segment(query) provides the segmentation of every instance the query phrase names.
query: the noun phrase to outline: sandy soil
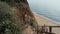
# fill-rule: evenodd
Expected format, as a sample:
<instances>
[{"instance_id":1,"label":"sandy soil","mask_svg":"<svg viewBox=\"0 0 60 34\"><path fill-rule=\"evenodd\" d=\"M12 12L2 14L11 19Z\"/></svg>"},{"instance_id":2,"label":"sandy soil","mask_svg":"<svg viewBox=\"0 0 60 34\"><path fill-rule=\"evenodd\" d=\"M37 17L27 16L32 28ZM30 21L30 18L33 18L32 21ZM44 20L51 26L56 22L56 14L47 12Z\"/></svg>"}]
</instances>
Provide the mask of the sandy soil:
<instances>
[{"instance_id":1,"label":"sandy soil","mask_svg":"<svg viewBox=\"0 0 60 34\"><path fill-rule=\"evenodd\" d=\"M54 23L56 22L49 20L51 19L47 19L42 16L38 15L35 13L34 14L35 18L38 24L38 25L43 26L45 24L47 26L59 26L60 24ZM60 34L60 28L53 28L52 31L53 33Z\"/></svg>"},{"instance_id":2,"label":"sandy soil","mask_svg":"<svg viewBox=\"0 0 60 34\"><path fill-rule=\"evenodd\" d=\"M35 34L33 30L32 31L31 26L27 26L29 27L25 29L22 34L33 34L34 33Z\"/></svg>"}]
</instances>

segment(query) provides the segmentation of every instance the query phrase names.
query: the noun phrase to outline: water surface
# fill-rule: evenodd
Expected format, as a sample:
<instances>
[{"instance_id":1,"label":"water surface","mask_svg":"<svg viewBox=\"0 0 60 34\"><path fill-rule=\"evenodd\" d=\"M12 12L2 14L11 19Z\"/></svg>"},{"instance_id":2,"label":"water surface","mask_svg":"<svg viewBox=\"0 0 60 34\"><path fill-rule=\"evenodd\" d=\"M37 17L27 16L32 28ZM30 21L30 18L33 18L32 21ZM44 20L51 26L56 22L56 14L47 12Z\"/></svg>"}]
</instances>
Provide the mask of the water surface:
<instances>
[{"instance_id":1,"label":"water surface","mask_svg":"<svg viewBox=\"0 0 60 34\"><path fill-rule=\"evenodd\" d=\"M34 12L38 13L40 15L44 16L53 20L57 22L60 22L60 0L28 0L29 5L31 10Z\"/></svg>"}]
</instances>

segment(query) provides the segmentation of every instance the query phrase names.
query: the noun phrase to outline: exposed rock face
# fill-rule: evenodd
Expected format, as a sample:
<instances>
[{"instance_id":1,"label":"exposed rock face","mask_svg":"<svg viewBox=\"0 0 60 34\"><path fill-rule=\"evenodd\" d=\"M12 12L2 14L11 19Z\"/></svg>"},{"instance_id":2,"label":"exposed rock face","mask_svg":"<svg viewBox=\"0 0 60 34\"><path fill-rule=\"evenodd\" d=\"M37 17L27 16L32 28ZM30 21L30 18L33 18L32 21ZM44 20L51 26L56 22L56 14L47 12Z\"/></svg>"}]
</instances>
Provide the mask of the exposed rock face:
<instances>
[{"instance_id":1,"label":"exposed rock face","mask_svg":"<svg viewBox=\"0 0 60 34\"><path fill-rule=\"evenodd\" d=\"M34 17L33 14L29 8L29 5L28 5L27 0L0 0L2 2L3 5L6 5L5 7L6 8L6 11L3 12L6 12L11 15L11 18L10 21L13 21L11 23L13 23L13 26L15 24L16 25L17 24L20 27L20 26L23 26L21 27L22 28L22 27L25 28L25 25L33 26L34 27L36 25L36 22ZM13 30L13 32L16 32L16 33L13 33L13 34L16 34L17 32ZM14 29L16 30L14 26ZM8 4L6 5L6 4ZM8 5L8 7L7 6ZM5 4L4 4L5 3ZM3 7L4 7L4 6ZM7 7L7 8L6 7ZM3 10L3 9L2 10ZM5 9L4 9L5 10ZM10 10L10 11L9 11ZM4 14L4 13L3 13ZM9 19L8 20L9 20Z\"/></svg>"}]
</instances>

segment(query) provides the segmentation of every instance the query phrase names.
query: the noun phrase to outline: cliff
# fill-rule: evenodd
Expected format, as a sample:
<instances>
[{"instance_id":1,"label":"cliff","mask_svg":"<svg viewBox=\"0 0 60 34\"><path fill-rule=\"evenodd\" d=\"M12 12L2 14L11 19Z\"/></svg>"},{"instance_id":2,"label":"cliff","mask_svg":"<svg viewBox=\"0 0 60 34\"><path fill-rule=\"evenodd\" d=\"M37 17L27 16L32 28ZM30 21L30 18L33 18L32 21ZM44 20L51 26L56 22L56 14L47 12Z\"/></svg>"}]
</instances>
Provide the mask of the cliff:
<instances>
[{"instance_id":1,"label":"cliff","mask_svg":"<svg viewBox=\"0 0 60 34\"><path fill-rule=\"evenodd\" d=\"M0 0L0 21L1 25L0 26L1 26L0 31L1 34L3 33L4 34L21 34L24 29L29 26L34 27L36 26L36 22L33 14L29 8L29 6L27 2L27 0Z\"/></svg>"}]
</instances>

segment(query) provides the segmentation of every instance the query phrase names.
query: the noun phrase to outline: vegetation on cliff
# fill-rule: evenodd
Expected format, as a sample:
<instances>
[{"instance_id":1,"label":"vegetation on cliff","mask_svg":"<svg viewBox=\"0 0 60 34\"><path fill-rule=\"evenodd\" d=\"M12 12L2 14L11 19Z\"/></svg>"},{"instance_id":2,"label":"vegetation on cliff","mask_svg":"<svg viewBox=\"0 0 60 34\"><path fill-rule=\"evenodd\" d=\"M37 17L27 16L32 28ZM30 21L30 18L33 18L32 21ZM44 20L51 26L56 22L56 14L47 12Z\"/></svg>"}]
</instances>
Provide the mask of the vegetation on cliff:
<instances>
[{"instance_id":1,"label":"vegetation on cliff","mask_svg":"<svg viewBox=\"0 0 60 34\"><path fill-rule=\"evenodd\" d=\"M33 14L30 10L28 5L27 0L0 0L0 34L22 34L22 32L24 29L25 25L29 24L31 26L35 27L35 20Z\"/></svg>"}]
</instances>

